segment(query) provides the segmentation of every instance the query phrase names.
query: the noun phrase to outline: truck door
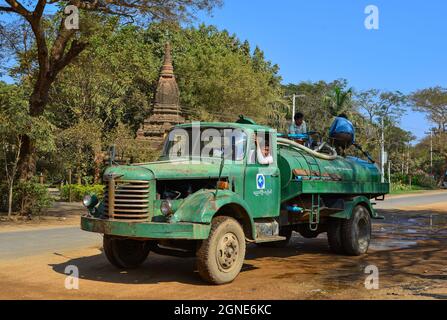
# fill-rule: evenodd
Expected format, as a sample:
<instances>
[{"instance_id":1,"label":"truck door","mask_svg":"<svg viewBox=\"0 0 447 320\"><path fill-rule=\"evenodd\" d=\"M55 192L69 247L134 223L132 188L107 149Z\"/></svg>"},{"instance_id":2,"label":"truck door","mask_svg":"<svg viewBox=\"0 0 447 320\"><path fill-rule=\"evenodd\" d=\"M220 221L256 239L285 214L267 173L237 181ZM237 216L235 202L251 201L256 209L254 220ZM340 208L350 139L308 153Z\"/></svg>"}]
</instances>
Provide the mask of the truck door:
<instances>
[{"instance_id":1,"label":"truck door","mask_svg":"<svg viewBox=\"0 0 447 320\"><path fill-rule=\"evenodd\" d=\"M249 140L248 154L245 171L244 194L245 201L250 205L255 218L274 217L278 216L280 211L280 176L277 161L276 133L268 132L256 132ZM265 162L270 157L270 163Z\"/></svg>"}]
</instances>

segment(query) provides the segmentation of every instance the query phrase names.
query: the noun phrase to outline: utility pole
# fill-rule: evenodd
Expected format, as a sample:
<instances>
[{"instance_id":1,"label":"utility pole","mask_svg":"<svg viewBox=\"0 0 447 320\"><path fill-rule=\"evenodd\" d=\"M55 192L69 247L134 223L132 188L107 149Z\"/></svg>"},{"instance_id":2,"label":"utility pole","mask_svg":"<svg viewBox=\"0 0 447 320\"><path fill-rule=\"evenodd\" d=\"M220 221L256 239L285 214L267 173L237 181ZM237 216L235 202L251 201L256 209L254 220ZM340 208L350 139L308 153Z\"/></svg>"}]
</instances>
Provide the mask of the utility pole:
<instances>
[{"instance_id":1,"label":"utility pole","mask_svg":"<svg viewBox=\"0 0 447 320\"><path fill-rule=\"evenodd\" d=\"M425 134L430 134L430 160L431 174L433 177L433 129L430 129L430 132L425 132Z\"/></svg>"},{"instance_id":2,"label":"utility pole","mask_svg":"<svg viewBox=\"0 0 447 320\"><path fill-rule=\"evenodd\" d=\"M402 150L402 157L401 168L401 172L402 176L404 175L405 165L405 145Z\"/></svg>"},{"instance_id":3,"label":"utility pole","mask_svg":"<svg viewBox=\"0 0 447 320\"><path fill-rule=\"evenodd\" d=\"M409 174L410 160L410 143L408 143L408 147L407 160L406 172L407 176Z\"/></svg>"},{"instance_id":4,"label":"utility pole","mask_svg":"<svg viewBox=\"0 0 447 320\"><path fill-rule=\"evenodd\" d=\"M68 172L68 183L69 187L68 185L69 193L69 202L72 202L72 194L71 189L72 191L71 183L72 185L72 169L69 169Z\"/></svg>"},{"instance_id":5,"label":"utility pole","mask_svg":"<svg viewBox=\"0 0 447 320\"><path fill-rule=\"evenodd\" d=\"M298 94L293 94L292 97L293 102L292 106L293 104L292 111L292 123L294 122L294 118L296 113L296 99L299 98L303 98L307 96L303 94L297 95Z\"/></svg>"},{"instance_id":6,"label":"utility pole","mask_svg":"<svg viewBox=\"0 0 447 320\"><path fill-rule=\"evenodd\" d=\"M391 162L392 161L388 160L388 182L390 186L390 190L391 188L391 182L392 184L391 177Z\"/></svg>"},{"instance_id":7,"label":"utility pole","mask_svg":"<svg viewBox=\"0 0 447 320\"><path fill-rule=\"evenodd\" d=\"M293 123L296 112L296 94L293 94L293 98L292 96L293 101L293 105L292 118L292 123Z\"/></svg>"},{"instance_id":8,"label":"utility pole","mask_svg":"<svg viewBox=\"0 0 447 320\"><path fill-rule=\"evenodd\" d=\"M384 183L385 181L385 148L384 129L384 118L382 115L381 122L381 182Z\"/></svg>"}]
</instances>

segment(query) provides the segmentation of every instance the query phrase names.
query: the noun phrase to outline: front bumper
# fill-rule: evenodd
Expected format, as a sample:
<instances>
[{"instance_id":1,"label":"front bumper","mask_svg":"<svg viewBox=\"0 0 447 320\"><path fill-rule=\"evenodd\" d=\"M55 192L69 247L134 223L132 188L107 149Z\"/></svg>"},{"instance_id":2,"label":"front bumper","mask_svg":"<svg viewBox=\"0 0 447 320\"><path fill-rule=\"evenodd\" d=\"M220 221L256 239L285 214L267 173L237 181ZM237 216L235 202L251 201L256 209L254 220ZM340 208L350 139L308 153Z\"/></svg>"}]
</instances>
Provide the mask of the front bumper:
<instances>
[{"instance_id":1,"label":"front bumper","mask_svg":"<svg viewBox=\"0 0 447 320\"><path fill-rule=\"evenodd\" d=\"M193 223L173 223L175 224L165 223L139 222L133 222L118 220L106 220L85 216L81 216L81 229L85 231L132 238L155 239L203 240L208 238L210 231L210 225Z\"/></svg>"}]
</instances>

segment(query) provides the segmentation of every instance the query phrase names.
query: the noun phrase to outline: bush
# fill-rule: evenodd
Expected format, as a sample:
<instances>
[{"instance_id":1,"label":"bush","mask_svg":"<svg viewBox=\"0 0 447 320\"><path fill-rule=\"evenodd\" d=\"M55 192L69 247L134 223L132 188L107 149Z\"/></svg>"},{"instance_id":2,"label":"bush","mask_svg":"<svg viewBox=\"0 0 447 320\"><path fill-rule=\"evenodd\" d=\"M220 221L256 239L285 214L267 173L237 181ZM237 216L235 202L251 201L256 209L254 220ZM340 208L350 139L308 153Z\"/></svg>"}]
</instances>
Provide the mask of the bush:
<instances>
[{"instance_id":1,"label":"bush","mask_svg":"<svg viewBox=\"0 0 447 320\"><path fill-rule=\"evenodd\" d=\"M437 186L435 179L427 175L417 175L413 177L412 178L414 185L417 185L421 187L431 189L435 189Z\"/></svg>"},{"instance_id":2,"label":"bush","mask_svg":"<svg viewBox=\"0 0 447 320\"><path fill-rule=\"evenodd\" d=\"M53 200L47 189L47 186L31 181L29 182L18 182L13 189L13 211L18 212L23 215L29 214L30 215L40 215L44 209L51 207ZM5 183L0 186L1 197L0 200L0 206L2 211L7 211L8 203L8 187Z\"/></svg>"},{"instance_id":3,"label":"bush","mask_svg":"<svg viewBox=\"0 0 447 320\"><path fill-rule=\"evenodd\" d=\"M414 186L418 186L422 188L429 189L436 189L437 185L435 179L426 174L422 173L418 173L416 174L411 176L411 185ZM398 174L392 174L392 184L409 185L410 183L409 176L405 174L396 173Z\"/></svg>"},{"instance_id":4,"label":"bush","mask_svg":"<svg viewBox=\"0 0 447 320\"><path fill-rule=\"evenodd\" d=\"M83 185L73 184L71 185L65 185L60 189L61 199L65 201L69 200L70 189L71 191L72 201L82 201L85 195L96 194L100 200L102 199L104 192L104 185Z\"/></svg>"}]
</instances>

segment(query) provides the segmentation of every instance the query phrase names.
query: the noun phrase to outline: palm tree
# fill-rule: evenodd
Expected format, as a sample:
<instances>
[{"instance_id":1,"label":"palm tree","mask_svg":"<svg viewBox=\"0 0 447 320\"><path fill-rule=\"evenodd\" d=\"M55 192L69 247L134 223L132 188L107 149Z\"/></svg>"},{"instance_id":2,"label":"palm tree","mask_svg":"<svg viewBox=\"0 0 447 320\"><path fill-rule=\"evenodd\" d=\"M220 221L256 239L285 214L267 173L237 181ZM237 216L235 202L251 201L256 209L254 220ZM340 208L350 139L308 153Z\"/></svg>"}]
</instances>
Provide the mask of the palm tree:
<instances>
[{"instance_id":1,"label":"palm tree","mask_svg":"<svg viewBox=\"0 0 447 320\"><path fill-rule=\"evenodd\" d=\"M351 87L347 91L343 91L343 89L337 86L336 86L330 96L326 97L326 100L329 106L329 110L332 116L336 116L348 110L349 109L352 102L351 98L352 98L353 91Z\"/></svg>"}]
</instances>

